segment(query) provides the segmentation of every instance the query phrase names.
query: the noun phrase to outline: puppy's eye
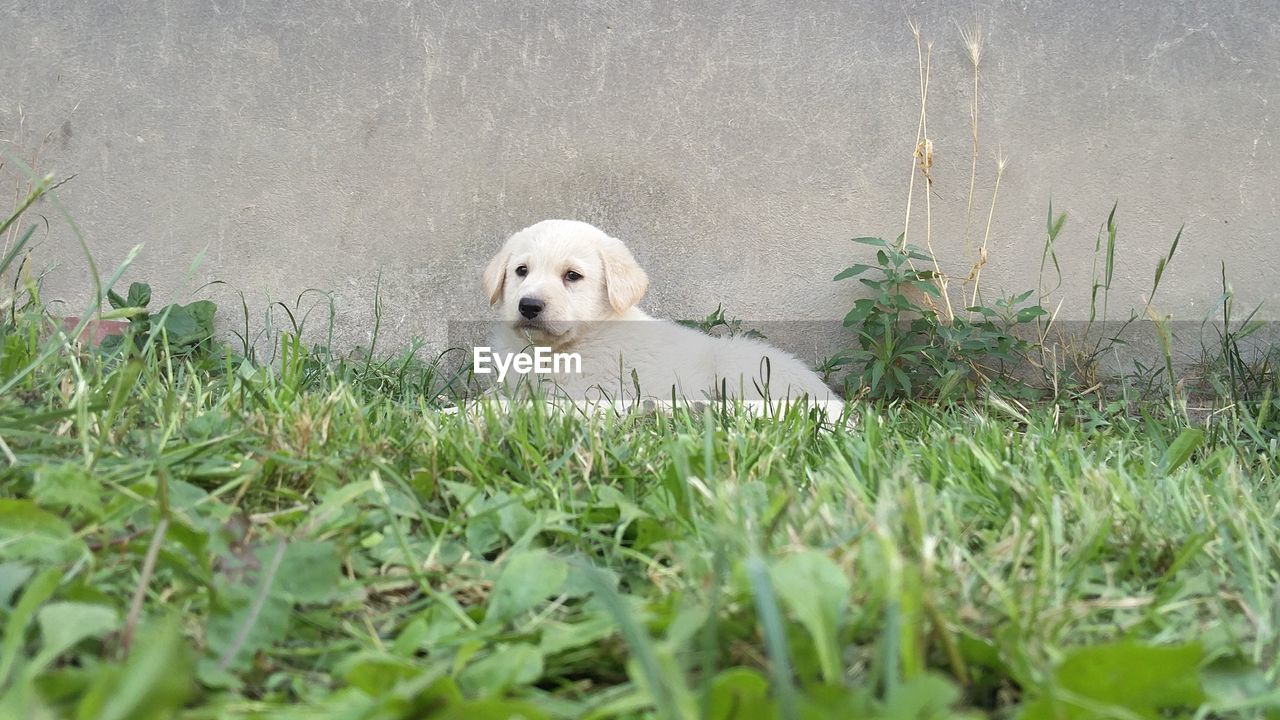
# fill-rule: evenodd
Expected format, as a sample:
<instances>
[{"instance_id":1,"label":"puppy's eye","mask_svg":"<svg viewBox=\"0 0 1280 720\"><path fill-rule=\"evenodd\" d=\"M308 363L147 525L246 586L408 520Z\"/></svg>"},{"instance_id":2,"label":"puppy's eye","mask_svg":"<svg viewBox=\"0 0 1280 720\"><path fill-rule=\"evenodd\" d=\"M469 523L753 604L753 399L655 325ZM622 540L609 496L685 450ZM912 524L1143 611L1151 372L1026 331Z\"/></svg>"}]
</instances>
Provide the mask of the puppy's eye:
<instances>
[{"instance_id":1,"label":"puppy's eye","mask_svg":"<svg viewBox=\"0 0 1280 720\"><path fill-rule=\"evenodd\" d=\"M570 270L565 273L564 277L565 281L570 282L575 282L583 279L583 276L579 273L573 270Z\"/></svg>"},{"instance_id":2,"label":"puppy's eye","mask_svg":"<svg viewBox=\"0 0 1280 720\"><path fill-rule=\"evenodd\" d=\"M519 277L524 277L528 274L528 269L526 265L519 265L515 270L515 274Z\"/></svg>"}]
</instances>

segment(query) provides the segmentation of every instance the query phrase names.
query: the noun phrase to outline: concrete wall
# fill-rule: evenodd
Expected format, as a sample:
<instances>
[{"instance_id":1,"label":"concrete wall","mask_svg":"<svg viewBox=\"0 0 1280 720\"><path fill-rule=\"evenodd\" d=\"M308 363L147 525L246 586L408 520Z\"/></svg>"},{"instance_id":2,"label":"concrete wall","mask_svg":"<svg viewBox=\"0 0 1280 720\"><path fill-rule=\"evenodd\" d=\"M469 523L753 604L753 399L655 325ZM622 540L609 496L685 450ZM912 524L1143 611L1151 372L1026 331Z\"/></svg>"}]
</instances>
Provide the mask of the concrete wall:
<instances>
[{"instance_id":1,"label":"concrete wall","mask_svg":"<svg viewBox=\"0 0 1280 720\"><path fill-rule=\"evenodd\" d=\"M136 242L146 246L124 278L150 280L159 299L184 299L205 280L222 279L243 291L255 310L313 287L336 292L340 343L368 342L375 286L381 273L385 342L442 341L448 320L485 318L478 271L505 235L542 218L569 217L593 222L629 242L654 281L645 307L667 317L701 316L723 302L732 315L759 321L842 318L859 285L829 281L834 272L870 254L847 240L858 235L896 236L901 230L919 110L917 52L907 21L913 17L933 44L928 129L934 144L932 239L949 270L963 275L974 256L961 252L970 166L972 71L958 27L978 22L985 35L979 90L980 146L972 246L987 221L998 145L1009 158L992 221L986 288L1013 292L1035 286L1048 202L1070 215L1058 248L1064 274L1062 317L1086 317L1095 234L1113 203L1119 201L1120 248L1111 313L1123 315L1149 287L1154 264L1184 222L1186 235L1155 306L1178 319L1199 320L1219 294L1219 263L1224 260L1242 305L1268 301L1276 318L1280 168L1273 103L1280 95L1280 5L1271 0L1078 2L1059 0L882 3L865 0L733 3L505 1L459 2L39 2L0 0L0 150L74 180L59 192L102 267L115 266ZM84 298L85 265L65 224L56 223L37 248L36 266L57 268L46 277L46 297ZM239 313L236 294L216 287L202 293L222 303L225 323ZM911 240L923 243L926 206L918 182ZM19 185L14 164L5 164L0 190ZM186 270L203 249L203 262L185 282Z\"/></svg>"}]
</instances>

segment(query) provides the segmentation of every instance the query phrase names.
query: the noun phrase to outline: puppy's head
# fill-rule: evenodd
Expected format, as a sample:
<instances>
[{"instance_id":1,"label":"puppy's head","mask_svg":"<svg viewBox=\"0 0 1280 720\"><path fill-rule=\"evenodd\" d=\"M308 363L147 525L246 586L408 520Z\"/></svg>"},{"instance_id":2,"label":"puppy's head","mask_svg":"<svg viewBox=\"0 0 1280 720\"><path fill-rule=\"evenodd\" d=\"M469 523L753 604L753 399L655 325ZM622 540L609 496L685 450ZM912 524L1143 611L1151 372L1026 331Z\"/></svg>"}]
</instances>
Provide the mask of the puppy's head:
<instances>
[{"instance_id":1,"label":"puppy's head","mask_svg":"<svg viewBox=\"0 0 1280 720\"><path fill-rule=\"evenodd\" d=\"M564 220L546 220L514 234L483 271L482 282L491 304L497 306L502 319L535 343L562 346L571 342L583 323L615 319L638 302L648 287L648 278L623 243L588 223Z\"/></svg>"}]
</instances>

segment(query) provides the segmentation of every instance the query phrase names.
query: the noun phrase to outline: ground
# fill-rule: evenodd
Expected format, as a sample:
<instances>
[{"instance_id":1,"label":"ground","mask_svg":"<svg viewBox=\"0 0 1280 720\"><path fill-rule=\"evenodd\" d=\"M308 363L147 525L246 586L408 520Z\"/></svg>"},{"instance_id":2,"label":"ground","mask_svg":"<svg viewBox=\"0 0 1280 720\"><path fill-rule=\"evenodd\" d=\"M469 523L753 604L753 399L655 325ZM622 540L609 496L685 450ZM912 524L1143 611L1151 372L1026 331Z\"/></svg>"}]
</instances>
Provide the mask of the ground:
<instances>
[{"instance_id":1,"label":"ground","mask_svg":"<svg viewBox=\"0 0 1280 720\"><path fill-rule=\"evenodd\" d=\"M532 406L443 415L432 368L408 361L338 360L286 334L274 365L206 346L167 352L159 343L92 350L59 335L35 312L16 315L0 334L0 716L32 718L903 718L1000 717L1048 718L1276 717L1280 613L1277 445L1253 423L1194 428L1176 416L1075 397L1029 406L994 395L944 407L904 401L855 404L856 428L827 429L802 410L756 419L723 407L670 415L583 417Z\"/></svg>"}]
</instances>

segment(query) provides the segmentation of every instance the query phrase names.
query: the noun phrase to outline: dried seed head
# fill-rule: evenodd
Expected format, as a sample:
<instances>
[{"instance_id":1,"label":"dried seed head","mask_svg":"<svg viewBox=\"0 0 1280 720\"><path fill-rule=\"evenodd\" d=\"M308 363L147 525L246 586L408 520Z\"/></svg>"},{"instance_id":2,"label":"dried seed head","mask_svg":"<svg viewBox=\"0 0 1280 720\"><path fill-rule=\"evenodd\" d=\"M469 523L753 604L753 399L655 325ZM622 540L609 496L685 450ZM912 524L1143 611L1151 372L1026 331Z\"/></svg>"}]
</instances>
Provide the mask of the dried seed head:
<instances>
[{"instance_id":1,"label":"dried seed head","mask_svg":"<svg viewBox=\"0 0 1280 720\"><path fill-rule=\"evenodd\" d=\"M982 30L981 26L975 23L967 27L959 27L961 36L972 64L975 68L979 66L981 61L984 44Z\"/></svg>"},{"instance_id":2,"label":"dried seed head","mask_svg":"<svg viewBox=\"0 0 1280 720\"><path fill-rule=\"evenodd\" d=\"M934 155L932 139L924 138L917 146L915 153L916 159L922 172L927 175L931 169Z\"/></svg>"}]
</instances>

